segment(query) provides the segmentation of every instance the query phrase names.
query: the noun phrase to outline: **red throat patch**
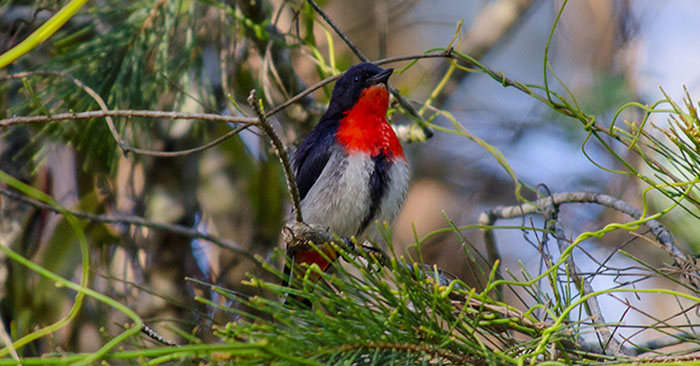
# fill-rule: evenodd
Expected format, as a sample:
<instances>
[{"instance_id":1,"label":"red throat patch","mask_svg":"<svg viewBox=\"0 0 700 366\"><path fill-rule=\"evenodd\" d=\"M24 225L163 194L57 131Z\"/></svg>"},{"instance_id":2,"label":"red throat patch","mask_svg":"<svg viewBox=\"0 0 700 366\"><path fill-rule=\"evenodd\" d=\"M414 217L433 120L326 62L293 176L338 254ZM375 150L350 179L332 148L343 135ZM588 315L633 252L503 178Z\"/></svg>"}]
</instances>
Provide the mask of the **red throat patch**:
<instances>
[{"instance_id":1,"label":"red throat patch","mask_svg":"<svg viewBox=\"0 0 700 366\"><path fill-rule=\"evenodd\" d=\"M340 121L336 137L346 150L366 152L375 157L382 149L393 158L400 158L405 159L402 147L394 131L386 120L386 115L389 99L389 93L385 85L377 84L364 89L356 104L350 109Z\"/></svg>"}]
</instances>

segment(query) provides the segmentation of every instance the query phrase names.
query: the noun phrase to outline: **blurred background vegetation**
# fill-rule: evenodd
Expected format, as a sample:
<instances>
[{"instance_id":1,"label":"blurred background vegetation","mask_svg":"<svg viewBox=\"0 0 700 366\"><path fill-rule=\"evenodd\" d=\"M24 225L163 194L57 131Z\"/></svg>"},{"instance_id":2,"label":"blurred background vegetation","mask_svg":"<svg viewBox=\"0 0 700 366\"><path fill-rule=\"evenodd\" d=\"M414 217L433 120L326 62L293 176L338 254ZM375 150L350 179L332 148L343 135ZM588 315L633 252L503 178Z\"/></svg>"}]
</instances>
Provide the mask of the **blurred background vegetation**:
<instances>
[{"instance_id":1,"label":"blurred background vegetation","mask_svg":"<svg viewBox=\"0 0 700 366\"><path fill-rule=\"evenodd\" d=\"M147 117L131 111L168 111L255 118L245 99L255 88L272 124L291 148L315 125L333 88L330 82L277 112L276 108L313 85L336 75L360 60L309 1L259 1L195 0L105 1L88 3L50 38L0 71L0 169L7 174L0 184L0 244L54 274L79 284L84 275L89 287L127 307L161 335L180 344L251 341L231 328L255 315L280 317L280 306L247 301L251 295L276 300L279 288L242 283L252 275L271 284L281 282L265 263L279 267L280 229L291 211L281 166L263 133L255 127L232 133L243 124L200 118ZM407 202L389 240L394 253L441 269L462 281L462 296L470 284L478 292L493 284L492 263L477 223L482 212L504 205L519 205L559 192L596 191L631 204L668 227L688 267L678 268L680 260L654 244L659 235L635 224L597 231L612 223L629 223L630 217L599 205L565 205L553 216L512 217L495 223L511 228L495 230L502 276L521 280L536 277L556 263L565 247L545 249L552 218L564 226L557 239L578 244L572 256L594 290L663 288L675 292L651 298L629 292L596 297L623 346L646 352L657 348L645 342L671 335L672 352L691 354L698 347L694 331L698 322L693 255L700 254L697 188L699 154L697 104L700 51L695 46L700 4L681 0L572 1L510 0L438 1L412 0L340 1L318 1L321 11L371 60L417 55L383 65L397 69L390 81L419 113L420 118L393 100L390 119L404 137L413 175ZM64 318L75 304L76 293L4 254L0 254L0 311L4 346ZM123 311L88 294L71 321L20 348L2 348L0 361L62 352L92 352L102 349L133 320ZM14 47L64 6L67 1L0 1L0 53ZM566 306L546 311L553 299L577 299L577 286L563 262L556 265L560 277L502 293L499 300L525 312L539 304L543 322L563 313ZM52 120L52 116L105 109L122 111L111 116L122 147L104 117ZM506 364L516 359L462 358L438 353L439 363ZM138 350L159 346L144 336L127 338L125 345ZM502 340L501 353L518 354L515 337ZM427 51L454 49L453 57L419 58ZM436 133L431 139L413 134L428 122ZM55 211L59 204L79 216L77 224ZM90 258L87 272L78 233L84 234ZM393 283L414 283L395 266ZM542 350L532 345L534 356L526 361L542 361ZM225 140L197 151L189 151L229 134ZM415 356L425 349L392 347ZM349 271L346 278L377 279ZM47 117L49 121L28 123L31 116ZM579 306L572 317L587 318ZM387 361L357 358L376 365Z\"/></svg>"}]
</instances>

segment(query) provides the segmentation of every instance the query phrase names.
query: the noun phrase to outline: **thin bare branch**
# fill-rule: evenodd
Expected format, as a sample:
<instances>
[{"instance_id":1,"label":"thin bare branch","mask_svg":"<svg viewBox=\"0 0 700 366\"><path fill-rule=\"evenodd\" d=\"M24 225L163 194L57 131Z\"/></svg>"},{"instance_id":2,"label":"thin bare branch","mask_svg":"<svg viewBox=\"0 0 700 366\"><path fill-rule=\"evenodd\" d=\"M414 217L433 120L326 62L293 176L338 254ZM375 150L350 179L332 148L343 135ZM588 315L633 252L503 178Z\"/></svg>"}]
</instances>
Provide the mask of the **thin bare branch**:
<instances>
[{"instance_id":1,"label":"thin bare branch","mask_svg":"<svg viewBox=\"0 0 700 366\"><path fill-rule=\"evenodd\" d=\"M39 71L22 72L8 75L4 77L11 79L20 78L36 75L51 75L64 77L72 81L75 85L84 90L87 94L93 98L103 112L109 110L109 109L104 101L99 94L75 77L65 72L57 71L47 71L37 70ZM114 139L120 147L125 155L128 153L127 146L121 138L117 131L111 116L107 115L105 117L109 129ZM2 127L1 122L0 127Z\"/></svg>"},{"instance_id":2,"label":"thin bare branch","mask_svg":"<svg viewBox=\"0 0 700 366\"><path fill-rule=\"evenodd\" d=\"M314 0L306 0L316 11L324 20L336 33L346 44L361 61L365 62L369 62L369 59L362 54L362 53L354 44L349 38L349 37L342 32L338 26L334 23Z\"/></svg>"},{"instance_id":3,"label":"thin bare branch","mask_svg":"<svg viewBox=\"0 0 700 366\"><path fill-rule=\"evenodd\" d=\"M601 351L605 353L617 356L624 355L620 342L615 339L611 330L605 326L606 322L604 317L597 297L593 296L584 301L586 308L593 320L593 326L597 333L603 336L600 342ZM553 232L559 249L562 253L569 247L570 241L566 240L566 236L558 218L559 206L551 199L552 205L544 209L544 219L547 224L547 230ZM574 256L569 256L566 261L567 266L572 279L581 296L589 295L595 292L589 280L580 274L580 270L574 260Z\"/></svg>"},{"instance_id":4,"label":"thin bare branch","mask_svg":"<svg viewBox=\"0 0 700 366\"><path fill-rule=\"evenodd\" d=\"M531 8L538 1L534 0L498 0L488 2L473 20L463 39L458 46L460 52L467 54L476 59L482 59L491 50L504 42L523 21ZM453 93L455 89L459 88L463 81L470 77L470 73L455 73L435 102L438 106L443 104ZM435 73L439 75L444 74L449 65L443 62Z\"/></svg>"},{"instance_id":5,"label":"thin bare branch","mask_svg":"<svg viewBox=\"0 0 700 366\"><path fill-rule=\"evenodd\" d=\"M130 147L130 151L137 154L159 157L180 157L202 151L210 148L222 142L248 128L252 125L246 124L232 130L210 142L194 148L175 151L160 151Z\"/></svg>"},{"instance_id":6,"label":"thin bare branch","mask_svg":"<svg viewBox=\"0 0 700 366\"><path fill-rule=\"evenodd\" d=\"M299 222L303 222L300 202L300 198L296 182L295 176L293 173L291 164L289 159L287 147L268 122L257 101L257 100L254 88L247 99L248 103L253 109L258 117L259 123L264 132L270 139L282 164L287 185L292 200L295 218Z\"/></svg>"},{"instance_id":7,"label":"thin bare branch","mask_svg":"<svg viewBox=\"0 0 700 366\"><path fill-rule=\"evenodd\" d=\"M264 115L266 119L277 113L285 109L289 106L301 100L305 97L311 93L327 84L332 82L340 78L344 74L340 73L320 81L317 83L307 88L293 97L287 100L281 104L272 109Z\"/></svg>"},{"instance_id":8,"label":"thin bare branch","mask_svg":"<svg viewBox=\"0 0 700 366\"><path fill-rule=\"evenodd\" d=\"M559 247L562 252L568 248L570 244L567 240L556 215L558 205L568 203L594 203L611 208L637 219L642 218L642 212L629 204L623 201L607 195L591 192L571 192L553 194L532 203L526 203L515 206L499 207L482 213L479 219L479 225L491 226L499 219L515 218L538 213L545 215L545 221L552 223L547 228L554 232ZM696 278L697 272L694 267L690 265L693 259L678 249L673 240L671 233L656 220L648 220L645 224L666 252L672 256L676 265L682 269L693 271ZM600 346L604 352L618 356L632 351L628 349L622 349L620 342L613 338L613 334L608 327L601 325L606 324L599 304L595 297L591 297L585 304L593 319L593 327L604 336ZM567 264L573 279L581 295L594 293L594 289L589 281L581 275L579 270L573 261L573 257L569 257ZM496 245L493 230L483 229L483 233L490 261L500 260ZM692 283L692 274L685 274L685 278Z\"/></svg>"},{"instance_id":9,"label":"thin bare branch","mask_svg":"<svg viewBox=\"0 0 700 366\"><path fill-rule=\"evenodd\" d=\"M345 73L341 73L322 80L306 89L267 112L264 117L268 118L288 107L288 106L297 102L306 96L327 84L328 84L340 78ZM378 65L386 64L404 61L408 61L420 59L433 58L447 58L451 57L450 50L444 51L437 51L423 54L419 54L391 57L372 62Z\"/></svg>"},{"instance_id":10,"label":"thin bare branch","mask_svg":"<svg viewBox=\"0 0 700 366\"><path fill-rule=\"evenodd\" d=\"M592 192L568 192L566 193L557 193L553 194L549 197L543 198L532 203L528 203L515 206L498 207L482 213L479 219L479 223L483 225L492 225L498 219L514 218L541 212L542 208L555 204L578 203L593 203L608 207L620 212L624 213L635 219L642 218L642 212L629 204L623 201L608 195ZM691 259L677 247L670 232L656 220L649 220L644 223L669 254L673 257L677 265L686 263Z\"/></svg>"},{"instance_id":11,"label":"thin bare branch","mask_svg":"<svg viewBox=\"0 0 700 366\"><path fill-rule=\"evenodd\" d=\"M341 31L339 27L331 20L314 0L306 0L321 16L326 22L346 44L361 61L366 62L371 62L366 56L365 57L349 38L345 33ZM423 119L404 96L396 89L389 85L389 89L391 93L397 100L402 107L412 116L422 123L418 123L423 131L422 138L427 139L431 138L434 134L431 128L427 126Z\"/></svg>"},{"instance_id":12,"label":"thin bare branch","mask_svg":"<svg viewBox=\"0 0 700 366\"><path fill-rule=\"evenodd\" d=\"M72 210L65 210L77 217L100 223L119 224L123 224L141 226L171 232L188 237L205 240L215 245L244 256L257 265L259 263L253 254L247 250L239 247L233 242L226 239L216 237L199 231L192 228L175 224L171 224L154 222L138 216L116 215L108 215L96 214ZM0 187L0 194L7 197L41 209L48 210L53 212L60 213L57 209L50 205L44 203L13 192Z\"/></svg>"},{"instance_id":13,"label":"thin bare branch","mask_svg":"<svg viewBox=\"0 0 700 366\"><path fill-rule=\"evenodd\" d=\"M87 119L112 116L157 118L176 119L194 119L218 122L239 123L243 124L210 142L194 148L176 151L161 151L137 148L123 142L118 142L124 151L144 155L160 157L179 157L202 151L210 148L237 134L253 125L257 124L257 120L253 118L224 116L224 115L201 113L191 113L156 111L132 110L104 110L102 111L92 111L76 113L64 113L46 116L11 117L6 119L0 120L0 128L7 127L17 124L22 124L44 122L53 122L69 120Z\"/></svg>"},{"instance_id":14,"label":"thin bare branch","mask_svg":"<svg viewBox=\"0 0 700 366\"><path fill-rule=\"evenodd\" d=\"M179 346L176 343L165 338L150 327L148 325L144 324L142 329L141 330L142 334L143 333L155 341L164 345L171 346Z\"/></svg>"},{"instance_id":15,"label":"thin bare branch","mask_svg":"<svg viewBox=\"0 0 700 366\"><path fill-rule=\"evenodd\" d=\"M447 49L445 50L436 51L420 54L406 55L390 57L377 60L372 63L379 65L405 61L410 61L431 58L454 58L452 53L453 49Z\"/></svg>"},{"instance_id":16,"label":"thin bare branch","mask_svg":"<svg viewBox=\"0 0 700 366\"><path fill-rule=\"evenodd\" d=\"M28 116L12 117L0 120L0 128L7 127L18 124L41 123L97 118L109 116L116 116L130 118L151 118L174 119L201 120L213 122L236 123L243 123L249 125L254 125L258 123L256 118L230 116L217 114L205 113L193 113L169 111L133 110L108 110L104 111L100 110L74 113L61 113L48 116Z\"/></svg>"}]
</instances>

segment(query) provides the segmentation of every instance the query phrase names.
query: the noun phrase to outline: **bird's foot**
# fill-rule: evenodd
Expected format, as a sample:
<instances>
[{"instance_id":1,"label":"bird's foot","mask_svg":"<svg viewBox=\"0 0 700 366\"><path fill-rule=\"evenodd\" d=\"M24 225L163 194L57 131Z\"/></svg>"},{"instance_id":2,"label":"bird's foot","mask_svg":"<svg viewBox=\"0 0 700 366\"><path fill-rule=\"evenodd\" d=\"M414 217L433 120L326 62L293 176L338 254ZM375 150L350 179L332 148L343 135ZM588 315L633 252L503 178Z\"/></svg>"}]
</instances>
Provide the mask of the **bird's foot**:
<instances>
[{"instance_id":1,"label":"bird's foot","mask_svg":"<svg viewBox=\"0 0 700 366\"><path fill-rule=\"evenodd\" d=\"M367 266L369 270L379 270L382 266L386 266L388 263L385 253L372 245L356 243L355 238L342 238L342 240L345 245L345 250L352 255L361 257L367 259Z\"/></svg>"}]
</instances>

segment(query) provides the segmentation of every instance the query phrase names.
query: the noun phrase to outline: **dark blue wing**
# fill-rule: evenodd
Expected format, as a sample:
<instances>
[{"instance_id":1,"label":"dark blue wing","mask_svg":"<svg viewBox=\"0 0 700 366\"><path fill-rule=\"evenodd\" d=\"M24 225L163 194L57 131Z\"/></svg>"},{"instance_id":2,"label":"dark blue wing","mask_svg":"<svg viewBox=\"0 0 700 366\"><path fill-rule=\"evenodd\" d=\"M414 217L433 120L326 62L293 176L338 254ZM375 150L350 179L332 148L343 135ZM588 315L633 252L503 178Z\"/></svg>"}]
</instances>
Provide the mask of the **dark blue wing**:
<instances>
[{"instance_id":1,"label":"dark blue wing","mask_svg":"<svg viewBox=\"0 0 700 366\"><path fill-rule=\"evenodd\" d=\"M332 151L335 146L335 135L338 125L337 121L322 120L305 139L295 152L293 160L296 176L296 180L300 198L303 200L322 172L328 161Z\"/></svg>"}]
</instances>

